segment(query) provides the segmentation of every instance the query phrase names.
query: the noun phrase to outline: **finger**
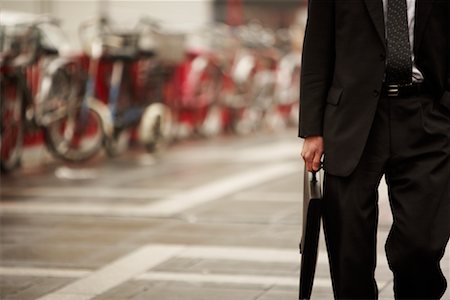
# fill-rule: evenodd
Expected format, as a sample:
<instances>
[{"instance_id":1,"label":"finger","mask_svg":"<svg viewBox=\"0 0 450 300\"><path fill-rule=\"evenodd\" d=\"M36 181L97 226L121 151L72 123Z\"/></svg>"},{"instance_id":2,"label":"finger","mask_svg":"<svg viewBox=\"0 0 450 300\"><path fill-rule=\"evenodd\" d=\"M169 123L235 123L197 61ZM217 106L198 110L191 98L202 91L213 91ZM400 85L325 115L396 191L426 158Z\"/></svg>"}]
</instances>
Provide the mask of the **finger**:
<instances>
[{"instance_id":1,"label":"finger","mask_svg":"<svg viewBox=\"0 0 450 300\"><path fill-rule=\"evenodd\" d=\"M306 168L308 172L312 172L312 162L310 161L308 162L306 162Z\"/></svg>"},{"instance_id":2,"label":"finger","mask_svg":"<svg viewBox=\"0 0 450 300\"><path fill-rule=\"evenodd\" d=\"M310 153L306 153L304 158L305 164L306 169L310 172L312 171L312 167L313 159L312 155Z\"/></svg>"},{"instance_id":3,"label":"finger","mask_svg":"<svg viewBox=\"0 0 450 300\"><path fill-rule=\"evenodd\" d=\"M309 151L305 150L307 149L302 149L301 153L301 157L303 158L303 160L307 161L306 160L309 155Z\"/></svg>"},{"instance_id":4,"label":"finger","mask_svg":"<svg viewBox=\"0 0 450 300\"><path fill-rule=\"evenodd\" d=\"M314 171L318 171L320 167L320 163L321 153L320 155L317 151L312 162L312 168Z\"/></svg>"},{"instance_id":5,"label":"finger","mask_svg":"<svg viewBox=\"0 0 450 300\"><path fill-rule=\"evenodd\" d=\"M305 157L308 151L307 150L307 146L306 148L304 144L301 150L301 156L304 160L305 158Z\"/></svg>"}]
</instances>

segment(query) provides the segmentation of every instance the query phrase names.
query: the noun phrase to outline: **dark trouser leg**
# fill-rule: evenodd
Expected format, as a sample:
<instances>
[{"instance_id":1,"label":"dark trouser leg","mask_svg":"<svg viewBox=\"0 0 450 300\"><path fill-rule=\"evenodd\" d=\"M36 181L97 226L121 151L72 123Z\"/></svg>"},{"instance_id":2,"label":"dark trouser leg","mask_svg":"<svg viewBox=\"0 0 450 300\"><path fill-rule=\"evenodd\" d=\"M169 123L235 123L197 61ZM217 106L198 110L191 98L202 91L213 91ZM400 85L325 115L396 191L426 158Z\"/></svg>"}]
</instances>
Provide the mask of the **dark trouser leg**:
<instances>
[{"instance_id":1,"label":"dark trouser leg","mask_svg":"<svg viewBox=\"0 0 450 300\"><path fill-rule=\"evenodd\" d=\"M447 112L429 97L425 96L407 99L391 100L391 114L392 154L386 173L394 222L386 244L386 251L390 267L394 274L394 291L397 299L439 299L445 291L446 283L439 265L449 238L450 202L449 194L450 178L449 146L450 120Z\"/></svg>"},{"instance_id":2,"label":"dark trouser leg","mask_svg":"<svg viewBox=\"0 0 450 300\"><path fill-rule=\"evenodd\" d=\"M389 139L388 130L389 126L387 101L380 101L368 141L360 162L354 172L348 177L338 177L327 174L325 178L324 193L324 210L323 223L329 258L334 294L337 299L376 299L378 293L374 275L376 260L376 232L378 217L377 190L389 152Z\"/></svg>"}]
</instances>

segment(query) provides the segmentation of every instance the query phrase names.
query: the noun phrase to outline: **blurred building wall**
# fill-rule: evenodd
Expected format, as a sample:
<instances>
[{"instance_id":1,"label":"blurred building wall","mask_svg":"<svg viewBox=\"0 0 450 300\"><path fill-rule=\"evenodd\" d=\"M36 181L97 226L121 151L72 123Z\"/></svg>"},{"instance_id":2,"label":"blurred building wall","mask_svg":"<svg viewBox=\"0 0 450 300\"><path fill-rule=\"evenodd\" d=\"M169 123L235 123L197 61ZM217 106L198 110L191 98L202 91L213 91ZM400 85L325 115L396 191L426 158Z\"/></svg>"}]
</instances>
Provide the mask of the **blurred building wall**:
<instances>
[{"instance_id":1,"label":"blurred building wall","mask_svg":"<svg viewBox=\"0 0 450 300\"><path fill-rule=\"evenodd\" d=\"M102 15L108 16L119 25L130 28L143 16L148 16L161 22L163 27L180 31L189 32L213 21L225 22L230 21L230 16L244 23L256 18L264 25L275 29L288 27L293 24L298 24L303 28L306 17L306 0L0 0L0 9L12 10L37 14L48 13L62 20L62 27L68 36L70 48L76 51L80 50L78 35L78 28L80 23L91 18Z\"/></svg>"},{"instance_id":2,"label":"blurred building wall","mask_svg":"<svg viewBox=\"0 0 450 300\"><path fill-rule=\"evenodd\" d=\"M21 0L1 0L0 5L0 9L11 10L39 14L44 13L48 13L60 19L64 30L68 35L72 47L76 50L80 49L78 38L78 27L81 22L93 17L105 14L125 27L132 27L142 15L152 17L162 22L163 26L176 30L189 31L213 21L212 0L135 0L131 1L125 0Z\"/></svg>"},{"instance_id":3,"label":"blurred building wall","mask_svg":"<svg viewBox=\"0 0 450 300\"><path fill-rule=\"evenodd\" d=\"M213 9L215 21L235 23L233 25L240 25L255 19L259 20L263 25L274 29L279 28L285 28L295 23L298 23L297 17L299 12L306 10L307 0L213 0ZM241 24L238 23L240 20Z\"/></svg>"},{"instance_id":4,"label":"blurred building wall","mask_svg":"<svg viewBox=\"0 0 450 300\"><path fill-rule=\"evenodd\" d=\"M185 31L189 31L195 29L212 21L212 1L208 0L151 0L117 1L113 0L107 2L107 11L112 18L122 21L120 23L131 25L135 24L137 20L140 16L148 16L160 21L166 26L173 29Z\"/></svg>"}]
</instances>

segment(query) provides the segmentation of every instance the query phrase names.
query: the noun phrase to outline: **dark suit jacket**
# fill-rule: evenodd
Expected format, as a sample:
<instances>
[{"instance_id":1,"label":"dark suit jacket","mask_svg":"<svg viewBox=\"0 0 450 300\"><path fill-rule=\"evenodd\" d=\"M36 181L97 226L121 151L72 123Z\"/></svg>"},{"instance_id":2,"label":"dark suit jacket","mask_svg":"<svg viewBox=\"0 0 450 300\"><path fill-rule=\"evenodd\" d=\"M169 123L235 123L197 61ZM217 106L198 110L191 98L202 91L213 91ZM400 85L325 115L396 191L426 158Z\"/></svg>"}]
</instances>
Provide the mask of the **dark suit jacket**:
<instances>
[{"instance_id":1,"label":"dark suit jacket","mask_svg":"<svg viewBox=\"0 0 450 300\"><path fill-rule=\"evenodd\" d=\"M359 161L369 133L379 98L385 71L386 47L382 0L309 0L309 12L302 57L300 124L299 137L318 135L324 136L324 163L326 171L332 175L347 176L353 171ZM423 73L426 82L439 104L450 110L449 43L449 34L450 0L416 0L416 9L414 39L413 47L418 69Z\"/></svg>"}]
</instances>

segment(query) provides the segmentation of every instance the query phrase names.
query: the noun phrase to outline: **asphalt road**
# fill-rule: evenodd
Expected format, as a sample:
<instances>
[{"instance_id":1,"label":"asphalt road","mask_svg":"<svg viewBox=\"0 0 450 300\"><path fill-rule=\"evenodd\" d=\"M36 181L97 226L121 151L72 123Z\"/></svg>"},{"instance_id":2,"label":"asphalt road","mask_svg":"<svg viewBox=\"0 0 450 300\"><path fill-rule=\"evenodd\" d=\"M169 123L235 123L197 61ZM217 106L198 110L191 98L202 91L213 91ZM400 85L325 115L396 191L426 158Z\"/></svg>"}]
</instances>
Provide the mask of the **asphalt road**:
<instances>
[{"instance_id":1,"label":"asphalt road","mask_svg":"<svg viewBox=\"0 0 450 300\"><path fill-rule=\"evenodd\" d=\"M174 145L162 156L157 159L137 148L116 159L99 158L85 165L65 165L60 162L51 162L42 167L25 168L1 180L1 214L0 299L11 300L45 299L64 300L122 300L126 299L167 300L280 300L297 299L300 255L298 250L301 228L302 163L299 157L301 143L293 129L280 133L265 133L244 137L227 136L208 140L199 139ZM391 220L385 188L381 186L377 279L381 299L392 299L392 276L388 268L383 248ZM323 239L320 248L313 299L332 299L331 286ZM449 279L450 259L448 252L442 264ZM450 299L449 292L444 299Z\"/></svg>"}]
</instances>

